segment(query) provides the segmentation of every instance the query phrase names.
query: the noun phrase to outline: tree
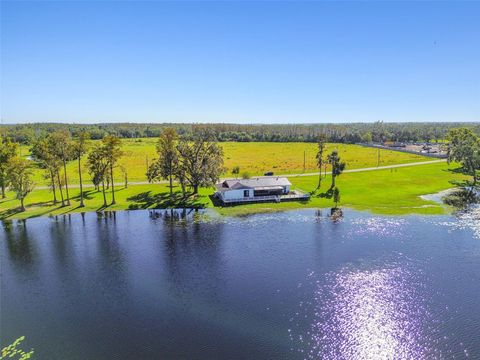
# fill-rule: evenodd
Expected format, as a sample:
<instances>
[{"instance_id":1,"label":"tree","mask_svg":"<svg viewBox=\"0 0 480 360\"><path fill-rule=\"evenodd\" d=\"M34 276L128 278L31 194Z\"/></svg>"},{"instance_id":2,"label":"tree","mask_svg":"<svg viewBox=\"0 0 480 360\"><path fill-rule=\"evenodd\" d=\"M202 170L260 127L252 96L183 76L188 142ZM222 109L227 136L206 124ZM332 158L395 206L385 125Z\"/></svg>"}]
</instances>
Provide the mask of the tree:
<instances>
[{"instance_id":1,"label":"tree","mask_svg":"<svg viewBox=\"0 0 480 360\"><path fill-rule=\"evenodd\" d=\"M367 132L362 135L361 140L362 142L368 144L372 143L372 134L369 132Z\"/></svg>"},{"instance_id":2,"label":"tree","mask_svg":"<svg viewBox=\"0 0 480 360\"><path fill-rule=\"evenodd\" d=\"M33 184L32 177L33 173L29 166L30 165L29 161L19 157L14 157L9 160L7 167L7 174L9 186L16 194L16 198L21 201L21 212L25 211L24 202L25 197L33 190Z\"/></svg>"},{"instance_id":3,"label":"tree","mask_svg":"<svg viewBox=\"0 0 480 360\"><path fill-rule=\"evenodd\" d=\"M324 163L324 153L326 145L326 136L323 134L319 136L317 146L318 144L318 148L316 156L316 160L317 166L319 170L319 176L317 189L320 189L321 185L321 173L322 167Z\"/></svg>"},{"instance_id":4,"label":"tree","mask_svg":"<svg viewBox=\"0 0 480 360\"><path fill-rule=\"evenodd\" d=\"M212 137L208 132L202 131L195 135L193 142L189 142L185 140L180 141L177 147L179 154L179 171L193 189L193 193L197 195L199 186L214 186L219 179L224 170L223 163L223 150L216 142L212 141Z\"/></svg>"},{"instance_id":5,"label":"tree","mask_svg":"<svg viewBox=\"0 0 480 360\"><path fill-rule=\"evenodd\" d=\"M339 188L335 186L335 188L333 190L333 199L335 203L335 208L339 207L338 206L338 202L340 201L340 193Z\"/></svg>"},{"instance_id":6,"label":"tree","mask_svg":"<svg viewBox=\"0 0 480 360\"><path fill-rule=\"evenodd\" d=\"M50 142L48 137L42 137L35 141L30 149L33 159L39 163L39 165L47 171L46 177L50 178L50 187L53 193L53 203L57 204L56 188L56 184L60 185L58 182L57 177L60 167L60 163L58 159L54 153L54 149L52 149L52 142ZM63 196L62 192L62 206L64 205Z\"/></svg>"},{"instance_id":7,"label":"tree","mask_svg":"<svg viewBox=\"0 0 480 360\"><path fill-rule=\"evenodd\" d=\"M120 165L120 168L122 173L124 177L124 180L125 188L128 188L128 172L126 167L122 165Z\"/></svg>"},{"instance_id":8,"label":"tree","mask_svg":"<svg viewBox=\"0 0 480 360\"><path fill-rule=\"evenodd\" d=\"M7 165L12 158L16 156L18 145L6 137L2 137L0 140L0 183L2 198L6 198L5 190L7 183Z\"/></svg>"},{"instance_id":9,"label":"tree","mask_svg":"<svg viewBox=\"0 0 480 360\"><path fill-rule=\"evenodd\" d=\"M65 131L61 131L59 132L54 132L49 136L54 152L58 159L62 162L63 166L64 174L64 182L66 193L66 204L70 207L70 202L68 184L67 171L66 167L67 161L71 160L72 156L72 147L71 138L69 133Z\"/></svg>"},{"instance_id":10,"label":"tree","mask_svg":"<svg viewBox=\"0 0 480 360\"><path fill-rule=\"evenodd\" d=\"M346 166L347 165L343 162L342 162L336 150L335 149L332 153L327 156L327 160L328 162L332 167L332 181L331 188L333 189L335 186L335 180L337 176L341 175L341 174L344 170Z\"/></svg>"},{"instance_id":11,"label":"tree","mask_svg":"<svg viewBox=\"0 0 480 360\"><path fill-rule=\"evenodd\" d=\"M121 149L122 144L120 139L117 137L112 135L108 135L102 139L103 146L105 159L107 160L110 175L112 195L112 200L111 205L116 204L115 197L114 180L113 173L113 169L116 165L119 159L123 155L123 151Z\"/></svg>"},{"instance_id":12,"label":"tree","mask_svg":"<svg viewBox=\"0 0 480 360\"><path fill-rule=\"evenodd\" d=\"M107 204L105 190L105 180L108 175L108 169L109 165L108 160L105 154L105 150L103 146L97 146L89 153L88 157L87 164L93 183L98 190L101 183L102 189L104 203L103 204L105 208Z\"/></svg>"},{"instance_id":13,"label":"tree","mask_svg":"<svg viewBox=\"0 0 480 360\"><path fill-rule=\"evenodd\" d=\"M232 169L232 175L235 175L235 177L239 177L238 176L240 172L240 167L238 166L234 166Z\"/></svg>"},{"instance_id":14,"label":"tree","mask_svg":"<svg viewBox=\"0 0 480 360\"><path fill-rule=\"evenodd\" d=\"M451 129L447 137L449 141L449 146L448 157L449 161L455 161L460 162L464 173L473 176L473 185L476 186L478 179L478 172L480 169L480 138L471 130L467 128Z\"/></svg>"},{"instance_id":15,"label":"tree","mask_svg":"<svg viewBox=\"0 0 480 360\"><path fill-rule=\"evenodd\" d=\"M147 177L150 182L161 179L169 179L170 198L173 199L173 179L176 173L178 166L178 151L176 145L178 138L176 131L172 128L165 128L160 136L156 147L158 156L160 156L149 165L147 173Z\"/></svg>"},{"instance_id":16,"label":"tree","mask_svg":"<svg viewBox=\"0 0 480 360\"><path fill-rule=\"evenodd\" d=\"M80 184L80 207L84 207L84 199L83 190L82 175L81 160L82 156L87 153L87 141L89 138L89 134L85 132L81 132L74 140L72 146L72 150L73 156L78 162L79 186Z\"/></svg>"}]
</instances>

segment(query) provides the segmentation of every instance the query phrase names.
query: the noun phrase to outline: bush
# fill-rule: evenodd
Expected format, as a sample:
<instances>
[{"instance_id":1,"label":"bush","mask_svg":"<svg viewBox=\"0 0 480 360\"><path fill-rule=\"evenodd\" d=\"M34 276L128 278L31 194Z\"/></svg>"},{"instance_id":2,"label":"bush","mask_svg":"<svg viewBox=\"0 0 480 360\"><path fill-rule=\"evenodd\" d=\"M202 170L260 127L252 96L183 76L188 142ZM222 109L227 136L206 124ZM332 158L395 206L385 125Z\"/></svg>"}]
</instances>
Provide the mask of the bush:
<instances>
[{"instance_id":1,"label":"bush","mask_svg":"<svg viewBox=\"0 0 480 360\"><path fill-rule=\"evenodd\" d=\"M250 175L248 172L243 172L242 174L242 178L245 179L250 179L251 176Z\"/></svg>"}]
</instances>

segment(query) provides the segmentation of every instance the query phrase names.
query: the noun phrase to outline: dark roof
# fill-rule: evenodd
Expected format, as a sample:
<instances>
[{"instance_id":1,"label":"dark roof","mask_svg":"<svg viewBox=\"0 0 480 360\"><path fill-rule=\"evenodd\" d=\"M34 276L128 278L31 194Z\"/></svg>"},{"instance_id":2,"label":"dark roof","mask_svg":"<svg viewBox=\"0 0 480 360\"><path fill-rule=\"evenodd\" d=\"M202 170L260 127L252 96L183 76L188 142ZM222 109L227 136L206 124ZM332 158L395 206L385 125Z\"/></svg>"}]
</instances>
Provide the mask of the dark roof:
<instances>
[{"instance_id":1,"label":"dark roof","mask_svg":"<svg viewBox=\"0 0 480 360\"><path fill-rule=\"evenodd\" d=\"M230 179L226 180L221 183L217 184L217 189L225 191L225 190L250 189L257 189L262 188L263 191L270 188L290 186L291 184L287 178L283 177L256 177L258 178L246 179Z\"/></svg>"}]
</instances>

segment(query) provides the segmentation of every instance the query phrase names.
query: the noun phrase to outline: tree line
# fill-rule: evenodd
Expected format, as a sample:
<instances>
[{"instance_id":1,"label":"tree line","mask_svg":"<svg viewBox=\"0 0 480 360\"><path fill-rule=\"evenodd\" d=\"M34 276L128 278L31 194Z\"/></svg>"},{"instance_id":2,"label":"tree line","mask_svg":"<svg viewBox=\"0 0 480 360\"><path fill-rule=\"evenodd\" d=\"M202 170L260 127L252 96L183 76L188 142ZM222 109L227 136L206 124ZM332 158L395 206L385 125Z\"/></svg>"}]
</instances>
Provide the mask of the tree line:
<instances>
[{"instance_id":1,"label":"tree line","mask_svg":"<svg viewBox=\"0 0 480 360\"><path fill-rule=\"evenodd\" d=\"M1 196L5 199L7 187L14 192L21 205L20 210L25 212L24 199L34 188L31 160L35 161L44 171L44 176L52 193L54 205L61 202L61 206L71 206L67 168L67 162L76 161L80 188L79 207L85 207L83 173L85 168L89 174L92 183L97 191L101 191L103 196L103 207L108 206L106 190L110 189L111 197L110 205L116 204L114 170L123 154L121 139L113 135L107 135L93 145L87 141L91 138L88 132L80 132L73 138L69 132L60 130L44 135L33 142L30 150L32 159L28 160L18 156L18 144L5 136L0 137L0 178ZM207 131L197 131L191 141L180 139L174 128L165 128L159 137L157 148L158 157L148 166L147 177L150 182L169 179L170 196L173 196L173 180L180 184L184 198L190 188L195 196L198 192L199 187L206 187L214 185L225 170L223 166L223 150L215 141L211 133ZM127 186L127 169L122 169L125 176L125 186ZM86 164L82 163L86 154Z\"/></svg>"},{"instance_id":2,"label":"tree line","mask_svg":"<svg viewBox=\"0 0 480 360\"><path fill-rule=\"evenodd\" d=\"M272 142L317 142L319 135L324 135L328 142L345 143L362 143L392 141L401 142L436 141L444 140L451 129L465 126L480 136L480 123L386 123L379 121L372 123L331 124L165 124L110 123L98 124L76 124L42 123L7 125L0 126L0 134L7 136L16 142L24 144L33 144L37 139L54 132L68 132L71 137L76 137L83 132L89 133L91 139L98 140L110 135L120 138L126 138L159 137L166 128L173 128L180 138L191 141L199 131L207 131L218 141L257 142L261 141Z\"/></svg>"}]
</instances>

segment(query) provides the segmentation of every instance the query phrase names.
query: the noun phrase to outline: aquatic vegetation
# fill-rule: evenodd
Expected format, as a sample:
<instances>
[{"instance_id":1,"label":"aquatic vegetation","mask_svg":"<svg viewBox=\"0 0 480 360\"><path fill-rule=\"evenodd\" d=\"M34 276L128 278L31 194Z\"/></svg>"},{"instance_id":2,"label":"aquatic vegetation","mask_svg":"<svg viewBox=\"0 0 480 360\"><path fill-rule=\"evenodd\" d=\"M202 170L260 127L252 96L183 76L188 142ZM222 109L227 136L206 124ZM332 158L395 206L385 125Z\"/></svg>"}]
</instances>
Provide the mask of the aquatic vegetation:
<instances>
[{"instance_id":1,"label":"aquatic vegetation","mask_svg":"<svg viewBox=\"0 0 480 360\"><path fill-rule=\"evenodd\" d=\"M34 351L33 349L27 352L19 348L19 347L24 340L26 336L22 336L18 338L13 342L13 343L3 348L2 348L1 352L0 359L4 359L25 360L30 359L33 357Z\"/></svg>"}]
</instances>

